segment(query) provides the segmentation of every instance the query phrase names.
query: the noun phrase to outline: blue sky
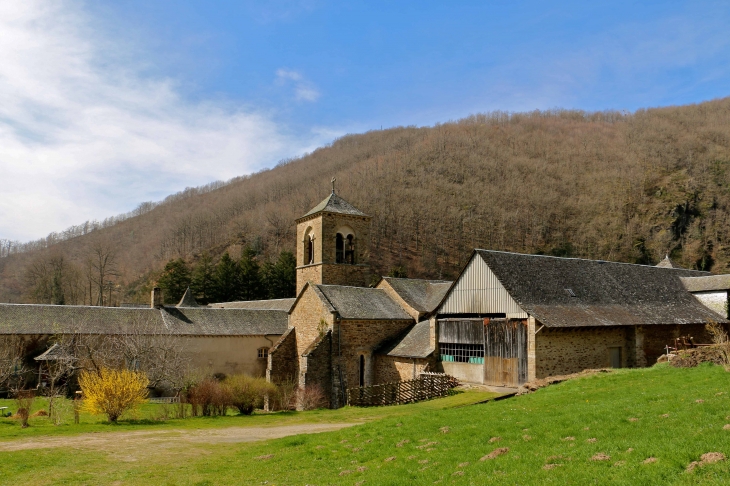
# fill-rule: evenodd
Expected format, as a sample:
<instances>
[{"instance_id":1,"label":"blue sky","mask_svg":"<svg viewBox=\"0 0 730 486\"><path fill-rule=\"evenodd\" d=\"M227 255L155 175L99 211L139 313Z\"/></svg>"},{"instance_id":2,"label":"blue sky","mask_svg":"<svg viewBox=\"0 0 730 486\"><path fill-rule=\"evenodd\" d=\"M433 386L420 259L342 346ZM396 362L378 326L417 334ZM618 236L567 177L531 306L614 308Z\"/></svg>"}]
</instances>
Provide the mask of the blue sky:
<instances>
[{"instance_id":1,"label":"blue sky","mask_svg":"<svg viewBox=\"0 0 730 486\"><path fill-rule=\"evenodd\" d=\"M730 95L730 8L721 2L331 2L319 1L283 2L130 0L46 2L0 2L0 54L6 61L0 68L0 169L9 177L11 190L0 192L0 238L21 239L36 238L69 225L130 210L143 201L160 199L172 192L272 166L281 159L301 154L344 134L401 125L429 125L491 110L524 111L559 107L589 110L619 109L624 110L698 102Z\"/></svg>"}]
</instances>

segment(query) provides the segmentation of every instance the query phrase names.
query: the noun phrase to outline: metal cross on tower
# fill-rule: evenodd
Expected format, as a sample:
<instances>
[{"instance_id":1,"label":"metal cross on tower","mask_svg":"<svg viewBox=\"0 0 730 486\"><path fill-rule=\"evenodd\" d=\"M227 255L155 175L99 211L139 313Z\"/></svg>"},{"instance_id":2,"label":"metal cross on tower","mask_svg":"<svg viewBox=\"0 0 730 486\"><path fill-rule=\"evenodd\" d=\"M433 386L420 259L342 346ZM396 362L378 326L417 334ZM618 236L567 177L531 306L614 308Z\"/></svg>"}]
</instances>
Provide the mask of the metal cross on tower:
<instances>
[{"instance_id":1,"label":"metal cross on tower","mask_svg":"<svg viewBox=\"0 0 730 486\"><path fill-rule=\"evenodd\" d=\"M335 192L335 185L336 179L334 176L331 180L332 186L332 194L336 193Z\"/></svg>"}]
</instances>

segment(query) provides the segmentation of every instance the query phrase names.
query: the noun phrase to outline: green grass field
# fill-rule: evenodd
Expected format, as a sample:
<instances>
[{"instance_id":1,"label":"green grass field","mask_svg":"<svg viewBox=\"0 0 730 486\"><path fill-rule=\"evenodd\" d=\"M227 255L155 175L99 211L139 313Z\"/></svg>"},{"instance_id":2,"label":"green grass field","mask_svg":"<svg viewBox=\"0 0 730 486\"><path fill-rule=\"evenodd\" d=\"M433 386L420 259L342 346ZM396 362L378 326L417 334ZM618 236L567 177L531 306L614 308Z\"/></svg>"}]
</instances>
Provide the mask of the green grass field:
<instances>
[{"instance_id":1,"label":"green grass field","mask_svg":"<svg viewBox=\"0 0 730 486\"><path fill-rule=\"evenodd\" d=\"M276 425L286 423L365 422L336 432L296 436L256 443L120 443L119 447L103 448L83 447L27 450L1 453L0 480L4 484L184 484L207 485L230 484L304 485L511 484L730 484L730 464L727 460L686 471L687 466L706 452L720 452L730 456L730 431L723 428L730 420L730 373L711 365L690 369L675 369L663 366L639 370L625 370L582 378L550 387L525 396L482 404L466 405L485 398L471 392L413 405L372 409L354 409L162 422L158 424L126 423L117 426L90 423L57 427L41 423L22 431L15 423L2 418L0 441L40 440L45 433L70 437L79 432L213 428L246 425ZM494 459L479 460L499 448L509 449ZM150 405L143 413L155 414Z\"/></svg>"}]
</instances>

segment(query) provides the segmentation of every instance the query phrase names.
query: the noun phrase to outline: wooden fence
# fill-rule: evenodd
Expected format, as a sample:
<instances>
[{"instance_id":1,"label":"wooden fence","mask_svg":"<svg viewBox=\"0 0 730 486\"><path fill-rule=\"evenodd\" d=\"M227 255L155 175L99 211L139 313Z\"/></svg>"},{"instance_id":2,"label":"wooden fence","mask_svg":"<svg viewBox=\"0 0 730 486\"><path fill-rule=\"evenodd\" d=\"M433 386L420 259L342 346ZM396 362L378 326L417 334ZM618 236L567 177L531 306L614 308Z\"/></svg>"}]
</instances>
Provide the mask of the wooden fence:
<instances>
[{"instance_id":1,"label":"wooden fence","mask_svg":"<svg viewBox=\"0 0 730 486\"><path fill-rule=\"evenodd\" d=\"M422 373L418 379L348 389L348 405L355 406L379 406L409 403L447 395L450 389L454 388L460 384L457 379L449 375L437 373Z\"/></svg>"}]
</instances>

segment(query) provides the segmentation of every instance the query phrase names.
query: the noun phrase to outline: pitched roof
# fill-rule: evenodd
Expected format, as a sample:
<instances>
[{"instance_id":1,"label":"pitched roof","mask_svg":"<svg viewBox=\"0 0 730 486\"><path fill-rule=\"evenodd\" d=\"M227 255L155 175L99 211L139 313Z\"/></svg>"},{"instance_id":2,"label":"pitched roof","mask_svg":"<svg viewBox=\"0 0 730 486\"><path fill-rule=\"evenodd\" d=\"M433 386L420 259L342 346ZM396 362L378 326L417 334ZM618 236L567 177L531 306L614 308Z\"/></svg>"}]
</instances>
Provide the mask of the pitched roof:
<instances>
[{"instance_id":1,"label":"pitched roof","mask_svg":"<svg viewBox=\"0 0 730 486\"><path fill-rule=\"evenodd\" d=\"M297 298L287 298L283 299L276 299L247 301L237 301L208 304L210 308L244 309L275 310L289 311L296 299Z\"/></svg>"},{"instance_id":2,"label":"pitched roof","mask_svg":"<svg viewBox=\"0 0 730 486\"><path fill-rule=\"evenodd\" d=\"M409 328L406 333L395 340L390 341L384 344L378 351L379 354L396 357L421 358L426 358L434 352L435 348L431 345L430 338L430 324L428 320L424 320Z\"/></svg>"},{"instance_id":3,"label":"pitched roof","mask_svg":"<svg viewBox=\"0 0 730 486\"><path fill-rule=\"evenodd\" d=\"M334 193L333 191L330 195L299 219L302 219L320 212L325 212L343 214L358 216L368 216Z\"/></svg>"},{"instance_id":4,"label":"pitched roof","mask_svg":"<svg viewBox=\"0 0 730 486\"><path fill-rule=\"evenodd\" d=\"M250 335L281 334L286 331L288 323L288 315L285 311L267 310L188 308L164 307L159 309L149 308L135 308L10 304L0 304L0 334L66 334L70 333L93 334L110 334L130 332L143 332L148 329L152 332L169 333L183 335Z\"/></svg>"},{"instance_id":5,"label":"pitched roof","mask_svg":"<svg viewBox=\"0 0 730 486\"><path fill-rule=\"evenodd\" d=\"M60 346L56 342L53 345L40 355L34 358L35 361L48 361L72 360L76 359Z\"/></svg>"},{"instance_id":6,"label":"pitched roof","mask_svg":"<svg viewBox=\"0 0 730 486\"><path fill-rule=\"evenodd\" d=\"M404 301L415 310L424 313L430 313L438 306L447 292L453 282L448 281L382 277Z\"/></svg>"},{"instance_id":7,"label":"pitched roof","mask_svg":"<svg viewBox=\"0 0 730 486\"><path fill-rule=\"evenodd\" d=\"M337 312L342 319L359 320L413 320L383 289L329 285L312 285L324 297L333 310Z\"/></svg>"},{"instance_id":8,"label":"pitched roof","mask_svg":"<svg viewBox=\"0 0 730 486\"><path fill-rule=\"evenodd\" d=\"M679 277L705 276L710 274L705 272L572 258L563 258L481 250L475 250L475 256L481 257L519 306L548 327L559 327L705 323L709 321L728 322L704 306L685 290Z\"/></svg>"},{"instance_id":9,"label":"pitched roof","mask_svg":"<svg viewBox=\"0 0 730 486\"><path fill-rule=\"evenodd\" d=\"M713 276L691 277L680 277L680 279L687 291L692 292L712 291L721 290L730 290L730 275L711 275Z\"/></svg>"},{"instance_id":10,"label":"pitched roof","mask_svg":"<svg viewBox=\"0 0 730 486\"><path fill-rule=\"evenodd\" d=\"M682 268L671 260L667 254L664 259L656 265L656 267L665 268L676 268L680 269Z\"/></svg>"},{"instance_id":11,"label":"pitched roof","mask_svg":"<svg viewBox=\"0 0 730 486\"><path fill-rule=\"evenodd\" d=\"M185 292L179 303L175 306L179 308L182 307L199 307L199 305L195 299L190 288L188 287Z\"/></svg>"}]
</instances>

